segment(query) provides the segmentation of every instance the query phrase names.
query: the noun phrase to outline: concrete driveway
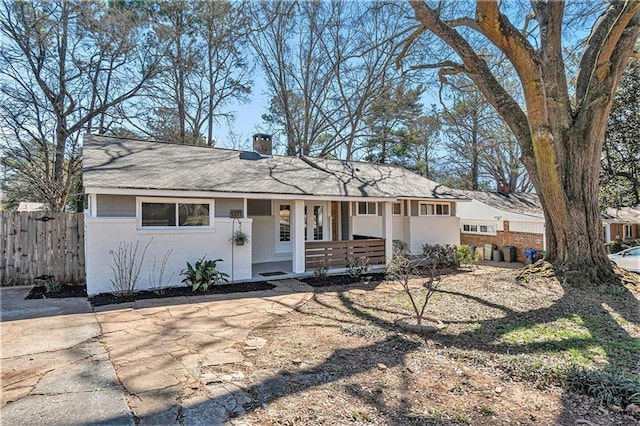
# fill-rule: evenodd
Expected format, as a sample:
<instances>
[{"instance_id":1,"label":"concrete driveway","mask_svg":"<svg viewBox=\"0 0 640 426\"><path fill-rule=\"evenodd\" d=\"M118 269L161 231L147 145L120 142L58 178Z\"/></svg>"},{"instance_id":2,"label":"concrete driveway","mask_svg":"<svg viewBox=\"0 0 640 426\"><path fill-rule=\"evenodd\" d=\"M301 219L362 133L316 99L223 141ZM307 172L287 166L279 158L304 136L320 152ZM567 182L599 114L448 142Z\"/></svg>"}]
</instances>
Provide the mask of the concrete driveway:
<instances>
[{"instance_id":1,"label":"concrete driveway","mask_svg":"<svg viewBox=\"0 0 640 426\"><path fill-rule=\"evenodd\" d=\"M244 395L223 381L213 387L206 371L209 366L244 362L240 349L259 349L266 342L249 337L252 329L286 313L312 296L312 288L296 280L275 281L276 288L269 291L147 300L122 309L114 305L92 310L86 301L79 299L67 299L72 306L57 306L54 313L49 300L21 301L19 290L2 289L1 357L2 401L0 420L3 424L118 424L189 425L234 423L233 418L243 413ZM52 316L41 316L45 310Z\"/></svg>"},{"instance_id":2,"label":"concrete driveway","mask_svg":"<svg viewBox=\"0 0 640 426\"><path fill-rule=\"evenodd\" d=\"M58 425L111 424L125 425L134 423L121 386L104 346L100 341L100 327L87 300L78 298L53 300L23 300L30 288L1 288L0 359L0 381L2 385L0 396L0 423L8 425Z\"/></svg>"}]
</instances>

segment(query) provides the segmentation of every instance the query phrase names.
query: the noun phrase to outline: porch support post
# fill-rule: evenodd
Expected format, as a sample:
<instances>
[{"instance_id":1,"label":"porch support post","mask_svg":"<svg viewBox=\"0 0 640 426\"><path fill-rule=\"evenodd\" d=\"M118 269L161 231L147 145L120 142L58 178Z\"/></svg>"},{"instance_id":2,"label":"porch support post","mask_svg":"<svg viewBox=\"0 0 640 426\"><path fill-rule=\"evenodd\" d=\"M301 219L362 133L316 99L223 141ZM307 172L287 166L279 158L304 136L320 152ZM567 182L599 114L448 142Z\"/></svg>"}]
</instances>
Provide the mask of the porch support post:
<instances>
[{"instance_id":1,"label":"porch support post","mask_svg":"<svg viewBox=\"0 0 640 426\"><path fill-rule=\"evenodd\" d=\"M385 241L385 264L388 266L392 259L393 247L393 237L392 206L392 202L387 201L382 203L383 207L382 214L382 234Z\"/></svg>"},{"instance_id":2,"label":"porch support post","mask_svg":"<svg viewBox=\"0 0 640 426\"><path fill-rule=\"evenodd\" d=\"M605 243L610 243L611 241L611 225L609 222L605 222L604 226L605 230Z\"/></svg>"},{"instance_id":3,"label":"porch support post","mask_svg":"<svg viewBox=\"0 0 640 426\"><path fill-rule=\"evenodd\" d=\"M93 193L89 195L89 209L90 217L93 218L97 217L97 195Z\"/></svg>"},{"instance_id":4,"label":"porch support post","mask_svg":"<svg viewBox=\"0 0 640 426\"><path fill-rule=\"evenodd\" d=\"M293 203L292 239L292 268L294 273L305 273L305 249L304 206L304 200L295 200Z\"/></svg>"}]
</instances>

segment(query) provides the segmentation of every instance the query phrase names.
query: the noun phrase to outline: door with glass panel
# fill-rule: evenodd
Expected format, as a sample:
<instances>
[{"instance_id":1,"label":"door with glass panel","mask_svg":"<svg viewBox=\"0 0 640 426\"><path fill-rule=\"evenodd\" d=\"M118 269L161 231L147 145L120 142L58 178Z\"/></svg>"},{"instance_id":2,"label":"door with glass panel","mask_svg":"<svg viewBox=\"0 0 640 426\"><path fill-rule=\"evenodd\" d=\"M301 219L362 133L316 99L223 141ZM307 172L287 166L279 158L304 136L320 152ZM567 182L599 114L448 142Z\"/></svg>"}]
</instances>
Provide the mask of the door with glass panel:
<instances>
[{"instance_id":1,"label":"door with glass panel","mask_svg":"<svg viewBox=\"0 0 640 426\"><path fill-rule=\"evenodd\" d=\"M291 231L292 227L292 212L293 204L286 202L278 202L276 205L277 224L276 237L276 253L288 253L292 251L292 235Z\"/></svg>"},{"instance_id":2,"label":"door with glass panel","mask_svg":"<svg viewBox=\"0 0 640 426\"><path fill-rule=\"evenodd\" d=\"M328 207L326 202L307 202L305 205L305 241L320 241L327 240L329 236L329 229Z\"/></svg>"},{"instance_id":3,"label":"door with glass panel","mask_svg":"<svg viewBox=\"0 0 640 426\"><path fill-rule=\"evenodd\" d=\"M304 207L304 229L305 241L320 241L329 239L330 233L329 225L328 208L327 203L321 202L307 202ZM276 243L277 252L291 252L293 217L292 212L293 204L288 202L277 202L276 206L277 222Z\"/></svg>"}]
</instances>

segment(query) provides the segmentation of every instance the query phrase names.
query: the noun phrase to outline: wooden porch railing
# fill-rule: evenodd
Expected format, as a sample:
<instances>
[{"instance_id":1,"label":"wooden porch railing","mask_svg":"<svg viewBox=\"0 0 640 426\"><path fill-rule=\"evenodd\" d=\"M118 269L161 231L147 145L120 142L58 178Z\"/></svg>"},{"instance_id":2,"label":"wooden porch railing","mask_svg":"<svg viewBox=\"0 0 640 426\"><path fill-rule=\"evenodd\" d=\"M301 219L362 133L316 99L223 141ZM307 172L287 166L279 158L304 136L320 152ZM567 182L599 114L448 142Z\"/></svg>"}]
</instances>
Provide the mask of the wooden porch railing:
<instances>
[{"instance_id":1,"label":"wooden porch railing","mask_svg":"<svg viewBox=\"0 0 640 426\"><path fill-rule=\"evenodd\" d=\"M317 241L305 243L305 265L306 269L311 269L324 264L330 267L344 267L353 259L361 257L368 257L370 265L381 264L385 263L385 239L362 239L360 240L332 241Z\"/></svg>"}]
</instances>

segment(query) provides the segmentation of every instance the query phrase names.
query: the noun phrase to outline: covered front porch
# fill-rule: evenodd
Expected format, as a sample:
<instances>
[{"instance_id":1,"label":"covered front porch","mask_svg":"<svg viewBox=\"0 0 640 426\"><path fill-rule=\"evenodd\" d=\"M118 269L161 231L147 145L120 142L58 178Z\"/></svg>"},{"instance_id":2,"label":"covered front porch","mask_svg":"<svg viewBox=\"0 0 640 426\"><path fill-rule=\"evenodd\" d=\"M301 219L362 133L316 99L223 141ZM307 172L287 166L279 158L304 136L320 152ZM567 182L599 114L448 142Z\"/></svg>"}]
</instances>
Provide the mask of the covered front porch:
<instances>
[{"instance_id":1,"label":"covered front porch","mask_svg":"<svg viewBox=\"0 0 640 426\"><path fill-rule=\"evenodd\" d=\"M252 279L310 274L319 266L332 272L345 271L348 263L361 257L366 257L371 265L385 265L392 252L393 230L392 213L392 201L375 201L376 212L370 216L371 225L367 228L354 226L355 204L352 200L343 201L325 200L271 200L269 207L263 204L259 211L260 203L247 202L248 216L252 221Z\"/></svg>"},{"instance_id":2,"label":"covered front porch","mask_svg":"<svg viewBox=\"0 0 640 426\"><path fill-rule=\"evenodd\" d=\"M357 240L333 241L314 241L305 243L305 271L294 273L292 261L284 261L253 263L252 268L252 279L278 279L304 275L311 275L316 268L325 268L331 272L337 273L347 271L349 262L362 257L366 258L373 269L384 268L386 264L385 239L361 239Z\"/></svg>"}]
</instances>

